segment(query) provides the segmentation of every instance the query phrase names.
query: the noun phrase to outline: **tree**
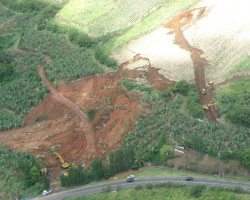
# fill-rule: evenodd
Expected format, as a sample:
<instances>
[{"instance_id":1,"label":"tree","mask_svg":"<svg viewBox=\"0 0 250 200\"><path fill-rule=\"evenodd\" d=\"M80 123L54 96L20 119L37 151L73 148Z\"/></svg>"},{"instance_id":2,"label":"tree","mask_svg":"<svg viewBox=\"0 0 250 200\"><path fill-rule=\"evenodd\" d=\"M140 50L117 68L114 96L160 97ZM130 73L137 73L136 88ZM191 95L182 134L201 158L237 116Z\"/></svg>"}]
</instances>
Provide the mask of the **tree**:
<instances>
[{"instance_id":1,"label":"tree","mask_svg":"<svg viewBox=\"0 0 250 200\"><path fill-rule=\"evenodd\" d=\"M44 190L48 190L50 187L50 181L47 176L47 174L43 172L42 176L43 188Z\"/></svg>"},{"instance_id":2,"label":"tree","mask_svg":"<svg viewBox=\"0 0 250 200\"><path fill-rule=\"evenodd\" d=\"M113 151L112 150L109 154L109 163L110 175L113 176L115 175L114 168L114 158L115 156Z\"/></svg>"},{"instance_id":3,"label":"tree","mask_svg":"<svg viewBox=\"0 0 250 200\"><path fill-rule=\"evenodd\" d=\"M78 37L77 38L76 43L81 47L85 47L87 48L91 47L92 43L91 38L87 35L89 34L83 33L79 33Z\"/></svg>"},{"instance_id":4,"label":"tree","mask_svg":"<svg viewBox=\"0 0 250 200\"><path fill-rule=\"evenodd\" d=\"M173 154L173 148L169 145L163 145L163 146L160 150L160 155L162 156L166 155L169 156L167 155Z\"/></svg>"},{"instance_id":5,"label":"tree","mask_svg":"<svg viewBox=\"0 0 250 200\"><path fill-rule=\"evenodd\" d=\"M135 154L135 159L134 163L137 163L139 166L140 167L146 162L142 159L143 157L143 153L139 151Z\"/></svg>"},{"instance_id":6,"label":"tree","mask_svg":"<svg viewBox=\"0 0 250 200\"><path fill-rule=\"evenodd\" d=\"M40 173L37 168L38 167L34 166L30 169L30 173L32 181L32 185L36 183L36 182L40 180Z\"/></svg>"},{"instance_id":7,"label":"tree","mask_svg":"<svg viewBox=\"0 0 250 200\"><path fill-rule=\"evenodd\" d=\"M242 153L242 162L243 166L250 170L250 149L246 150L243 152Z\"/></svg>"},{"instance_id":8,"label":"tree","mask_svg":"<svg viewBox=\"0 0 250 200\"><path fill-rule=\"evenodd\" d=\"M0 83L3 83L4 84L12 80L12 75L14 72L14 68L13 64L8 64L6 61L2 64L0 64Z\"/></svg>"},{"instance_id":9,"label":"tree","mask_svg":"<svg viewBox=\"0 0 250 200\"><path fill-rule=\"evenodd\" d=\"M186 80L182 80L176 83L174 88L175 88L176 91L181 93L185 95L187 95L190 88L190 86Z\"/></svg>"},{"instance_id":10,"label":"tree","mask_svg":"<svg viewBox=\"0 0 250 200\"><path fill-rule=\"evenodd\" d=\"M94 120L95 114L95 110L92 108L88 109L87 108L87 113L90 120Z\"/></svg>"}]
</instances>

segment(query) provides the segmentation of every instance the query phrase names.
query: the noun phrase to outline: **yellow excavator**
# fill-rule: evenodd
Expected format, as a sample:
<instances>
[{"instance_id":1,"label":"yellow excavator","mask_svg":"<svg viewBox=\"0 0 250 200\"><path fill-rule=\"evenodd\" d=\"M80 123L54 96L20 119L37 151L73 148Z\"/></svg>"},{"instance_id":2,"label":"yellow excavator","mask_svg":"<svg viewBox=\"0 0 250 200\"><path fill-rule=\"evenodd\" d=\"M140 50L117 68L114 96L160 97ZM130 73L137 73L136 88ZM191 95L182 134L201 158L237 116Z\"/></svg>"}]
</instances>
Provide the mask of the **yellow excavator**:
<instances>
[{"instance_id":1,"label":"yellow excavator","mask_svg":"<svg viewBox=\"0 0 250 200\"><path fill-rule=\"evenodd\" d=\"M215 109L217 109L217 103L215 103L213 104L211 104L203 105L203 109L206 110L210 110L208 109L212 108L213 105L215 106Z\"/></svg>"},{"instance_id":2,"label":"yellow excavator","mask_svg":"<svg viewBox=\"0 0 250 200\"><path fill-rule=\"evenodd\" d=\"M202 94L205 95L207 93L205 89L202 89Z\"/></svg>"},{"instance_id":3,"label":"yellow excavator","mask_svg":"<svg viewBox=\"0 0 250 200\"><path fill-rule=\"evenodd\" d=\"M64 174L64 176L68 176L68 168Z\"/></svg>"},{"instance_id":4,"label":"yellow excavator","mask_svg":"<svg viewBox=\"0 0 250 200\"><path fill-rule=\"evenodd\" d=\"M40 171L42 174L43 172L47 174L47 168L45 167L43 167Z\"/></svg>"},{"instance_id":5,"label":"yellow excavator","mask_svg":"<svg viewBox=\"0 0 250 200\"><path fill-rule=\"evenodd\" d=\"M62 163L61 167L65 168L64 169L69 167L69 164L64 162L64 161L60 155L58 153L56 157L57 159L58 157L61 161L61 165ZM74 166L74 163L72 163L72 166Z\"/></svg>"},{"instance_id":6,"label":"yellow excavator","mask_svg":"<svg viewBox=\"0 0 250 200\"><path fill-rule=\"evenodd\" d=\"M210 77L208 77L209 79L208 85L209 83L209 85L213 85L213 82Z\"/></svg>"}]
</instances>

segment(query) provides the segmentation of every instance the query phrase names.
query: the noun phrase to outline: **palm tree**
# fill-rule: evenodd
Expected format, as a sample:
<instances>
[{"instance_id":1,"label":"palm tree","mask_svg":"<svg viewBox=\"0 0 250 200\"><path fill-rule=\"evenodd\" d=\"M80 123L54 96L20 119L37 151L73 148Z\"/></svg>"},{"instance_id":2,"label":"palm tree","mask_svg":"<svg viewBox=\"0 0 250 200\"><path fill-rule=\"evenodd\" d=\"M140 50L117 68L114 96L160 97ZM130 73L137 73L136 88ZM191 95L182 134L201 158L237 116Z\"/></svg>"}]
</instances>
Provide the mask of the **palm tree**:
<instances>
[{"instance_id":1,"label":"palm tree","mask_svg":"<svg viewBox=\"0 0 250 200\"><path fill-rule=\"evenodd\" d=\"M143 157L143 153L139 151L135 154L135 162L133 163L138 163L139 167L142 167L140 166L146 162L142 159Z\"/></svg>"}]
</instances>

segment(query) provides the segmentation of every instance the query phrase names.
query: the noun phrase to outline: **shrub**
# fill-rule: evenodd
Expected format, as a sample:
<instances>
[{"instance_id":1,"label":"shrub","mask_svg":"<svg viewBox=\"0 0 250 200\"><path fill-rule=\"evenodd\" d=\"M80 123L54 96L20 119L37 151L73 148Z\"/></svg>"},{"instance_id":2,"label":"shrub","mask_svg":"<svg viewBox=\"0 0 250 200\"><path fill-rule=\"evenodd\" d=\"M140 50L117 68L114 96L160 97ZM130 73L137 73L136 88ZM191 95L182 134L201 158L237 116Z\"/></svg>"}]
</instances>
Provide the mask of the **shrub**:
<instances>
[{"instance_id":1,"label":"shrub","mask_svg":"<svg viewBox=\"0 0 250 200\"><path fill-rule=\"evenodd\" d=\"M183 94L183 95L187 95L190 88L190 86L186 80L182 80L176 83L174 89L175 87L176 92L179 92Z\"/></svg>"},{"instance_id":2,"label":"shrub","mask_svg":"<svg viewBox=\"0 0 250 200\"><path fill-rule=\"evenodd\" d=\"M147 188L145 189L152 189L153 188L153 184L149 182L150 183L147 183L145 187Z\"/></svg>"},{"instance_id":3,"label":"shrub","mask_svg":"<svg viewBox=\"0 0 250 200\"><path fill-rule=\"evenodd\" d=\"M190 195L196 198L200 197L202 193L202 189L203 189L201 185L196 184L196 185L193 186L190 191Z\"/></svg>"},{"instance_id":4,"label":"shrub","mask_svg":"<svg viewBox=\"0 0 250 200\"><path fill-rule=\"evenodd\" d=\"M175 164L174 163L170 163L169 166L172 168L174 168Z\"/></svg>"},{"instance_id":5,"label":"shrub","mask_svg":"<svg viewBox=\"0 0 250 200\"><path fill-rule=\"evenodd\" d=\"M74 43L75 41L76 43L77 38L79 33L77 29L70 29L68 33L69 40Z\"/></svg>"},{"instance_id":6,"label":"shrub","mask_svg":"<svg viewBox=\"0 0 250 200\"><path fill-rule=\"evenodd\" d=\"M225 187L225 191L229 192L233 192L233 188L229 187Z\"/></svg>"},{"instance_id":7,"label":"shrub","mask_svg":"<svg viewBox=\"0 0 250 200\"><path fill-rule=\"evenodd\" d=\"M226 167L224 171L226 175L230 173L230 170L227 168Z\"/></svg>"},{"instance_id":8,"label":"shrub","mask_svg":"<svg viewBox=\"0 0 250 200\"><path fill-rule=\"evenodd\" d=\"M88 48L91 47L92 43L91 38L87 35L89 34L83 33L79 33L77 39L76 38L76 42L80 47L84 47Z\"/></svg>"},{"instance_id":9,"label":"shrub","mask_svg":"<svg viewBox=\"0 0 250 200\"><path fill-rule=\"evenodd\" d=\"M111 185L108 185L106 190L108 194L109 193L111 192Z\"/></svg>"},{"instance_id":10,"label":"shrub","mask_svg":"<svg viewBox=\"0 0 250 200\"><path fill-rule=\"evenodd\" d=\"M107 188L105 187L102 188L102 193L106 193L107 192Z\"/></svg>"},{"instance_id":11,"label":"shrub","mask_svg":"<svg viewBox=\"0 0 250 200\"><path fill-rule=\"evenodd\" d=\"M132 170L138 170L139 168L139 167L138 163L134 163L131 167Z\"/></svg>"},{"instance_id":12,"label":"shrub","mask_svg":"<svg viewBox=\"0 0 250 200\"><path fill-rule=\"evenodd\" d=\"M189 170L189 166L187 165L185 165L185 170L188 171Z\"/></svg>"},{"instance_id":13,"label":"shrub","mask_svg":"<svg viewBox=\"0 0 250 200\"><path fill-rule=\"evenodd\" d=\"M179 186L182 187L186 187L188 185L185 183L180 183Z\"/></svg>"},{"instance_id":14,"label":"shrub","mask_svg":"<svg viewBox=\"0 0 250 200\"><path fill-rule=\"evenodd\" d=\"M217 185L214 185L209 187L211 191L218 191L219 190Z\"/></svg>"},{"instance_id":15,"label":"shrub","mask_svg":"<svg viewBox=\"0 0 250 200\"><path fill-rule=\"evenodd\" d=\"M162 182L157 182L154 186L155 188L159 188L163 187Z\"/></svg>"},{"instance_id":16,"label":"shrub","mask_svg":"<svg viewBox=\"0 0 250 200\"><path fill-rule=\"evenodd\" d=\"M233 190L234 193L243 194L245 192L243 188L239 186L236 186Z\"/></svg>"},{"instance_id":17,"label":"shrub","mask_svg":"<svg viewBox=\"0 0 250 200\"><path fill-rule=\"evenodd\" d=\"M172 186L172 182L171 181L167 181L166 184L166 188L171 188Z\"/></svg>"},{"instance_id":18,"label":"shrub","mask_svg":"<svg viewBox=\"0 0 250 200\"><path fill-rule=\"evenodd\" d=\"M205 174L209 173L208 172L208 169L204 169L203 172Z\"/></svg>"},{"instance_id":19,"label":"shrub","mask_svg":"<svg viewBox=\"0 0 250 200\"><path fill-rule=\"evenodd\" d=\"M237 169L233 169L233 174L236 175L237 175L238 172Z\"/></svg>"},{"instance_id":20,"label":"shrub","mask_svg":"<svg viewBox=\"0 0 250 200\"><path fill-rule=\"evenodd\" d=\"M180 165L176 168L179 170L181 170L183 167L183 165Z\"/></svg>"},{"instance_id":21,"label":"shrub","mask_svg":"<svg viewBox=\"0 0 250 200\"><path fill-rule=\"evenodd\" d=\"M163 162L163 166L166 167L167 166L167 162Z\"/></svg>"},{"instance_id":22,"label":"shrub","mask_svg":"<svg viewBox=\"0 0 250 200\"><path fill-rule=\"evenodd\" d=\"M94 120L95 114L95 110L91 108L89 109L87 109L87 113L90 120Z\"/></svg>"},{"instance_id":23,"label":"shrub","mask_svg":"<svg viewBox=\"0 0 250 200\"><path fill-rule=\"evenodd\" d=\"M116 192L117 191L118 192L122 189L120 184L118 185L117 186Z\"/></svg>"},{"instance_id":24,"label":"shrub","mask_svg":"<svg viewBox=\"0 0 250 200\"><path fill-rule=\"evenodd\" d=\"M135 187L136 190L142 190L142 185L141 184L137 184Z\"/></svg>"},{"instance_id":25,"label":"shrub","mask_svg":"<svg viewBox=\"0 0 250 200\"><path fill-rule=\"evenodd\" d=\"M180 184L178 183L174 183L173 186L175 188L179 188L180 186Z\"/></svg>"}]
</instances>

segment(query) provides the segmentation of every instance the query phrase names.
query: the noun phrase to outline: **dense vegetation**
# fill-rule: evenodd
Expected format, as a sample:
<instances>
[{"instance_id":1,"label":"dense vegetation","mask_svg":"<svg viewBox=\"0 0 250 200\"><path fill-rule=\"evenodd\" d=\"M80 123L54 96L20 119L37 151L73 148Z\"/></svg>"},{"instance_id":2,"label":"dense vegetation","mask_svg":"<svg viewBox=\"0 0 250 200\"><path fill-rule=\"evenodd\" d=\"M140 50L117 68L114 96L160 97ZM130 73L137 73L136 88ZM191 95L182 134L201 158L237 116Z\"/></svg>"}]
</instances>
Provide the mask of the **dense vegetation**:
<instances>
[{"instance_id":1,"label":"dense vegetation","mask_svg":"<svg viewBox=\"0 0 250 200\"><path fill-rule=\"evenodd\" d=\"M13 34L9 34L1 36L0 37L0 52L4 51L12 47L13 47L13 46L16 42L17 38L18 40L18 35L14 33Z\"/></svg>"},{"instance_id":2,"label":"dense vegetation","mask_svg":"<svg viewBox=\"0 0 250 200\"><path fill-rule=\"evenodd\" d=\"M246 78L229 84L222 87L216 92L216 102L218 102L218 107L220 108L220 112L224 118L236 124L238 124L246 127L250 127L250 123L249 119L250 115L250 92L249 88L250 84L249 85L250 78Z\"/></svg>"},{"instance_id":3,"label":"dense vegetation","mask_svg":"<svg viewBox=\"0 0 250 200\"><path fill-rule=\"evenodd\" d=\"M135 200L149 200L153 199L156 200L160 200L164 199L169 200L189 199L192 200L196 199L205 200L215 200L219 199L232 200L245 200L249 199L249 194L243 188L237 187L234 188L218 186L211 186L206 188L206 186L202 184L197 184L192 187L182 183L173 183L170 181L165 182L158 182L154 185L151 183L147 183L145 187L143 187L138 183L135 188L129 189L122 189L122 186L113 187L107 186L107 188L103 188L103 193L101 194L88 195L79 197L69 197L64 200L88 200L115 199L124 200L128 199ZM115 193L109 193L114 190L118 191Z\"/></svg>"},{"instance_id":4,"label":"dense vegetation","mask_svg":"<svg viewBox=\"0 0 250 200\"><path fill-rule=\"evenodd\" d=\"M49 5L43 2L44 1L36 0L0 0L4 5L13 10L17 12L26 13L31 13L36 11L40 11L47 6Z\"/></svg>"},{"instance_id":5,"label":"dense vegetation","mask_svg":"<svg viewBox=\"0 0 250 200\"><path fill-rule=\"evenodd\" d=\"M0 176L1 182L0 186L1 196L4 199L18 199L29 196L39 195L43 189L48 189L49 185L49 181L46 175L43 176L43 179L41 179L40 170L42 166L41 163L42 159L36 159L40 156L35 156L29 153L24 153L20 151L12 151L12 148L5 148L0 144L0 172L1 170ZM20 179L16 177L17 174L20 175Z\"/></svg>"},{"instance_id":6,"label":"dense vegetation","mask_svg":"<svg viewBox=\"0 0 250 200\"><path fill-rule=\"evenodd\" d=\"M176 88L168 90L168 93L164 93L156 90L150 93L144 93L141 103L144 108L140 118L133 124L134 128L134 131L128 132L123 140L123 146L126 146L130 144L134 145L135 150L141 153L141 158L145 161L152 162L152 148L157 146L161 135L164 134L167 139L166 144L174 145L177 144L181 144L193 149L201 153L208 154L212 156L217 156L219 151L221 154L221 159L238 159L246 168L250 169L250 165L247 159L249 153L247 150L250 143L249 137L250 133L249 129L228 124L227 125L208 122L200 123L195 119L184 114L179 109L183 102L183 97L179 95L175 96L172 91ZM155 158L156 164L163 164L162 156L157 156L157 152L156 153Z\"/></svg>"},{"instance_id":7,"label":"dense vegetation","mask_svg":"<svg viewBox=\"0 0 250 200\"><path fill-rule=\"evenodd\" d=\"M134 150L132 149L130 145L129 147L119 149L114 152L112 150L109 154L109 162L104 163L102 158L98 157L91 162L91 167L92 168L88 169L87 168L83 169L81 164L80 164L76 167L74 167L70 166L68 170L68 176L64 176L62 173L60 177L61 185L65 187L69 187L81 185L84 185L94 180L97 181L104 179L109 179L110 177L122 172L126 171L132 168L133 169L138 167L138 161L134 156Z\"/></svg>"}]
</instances>

